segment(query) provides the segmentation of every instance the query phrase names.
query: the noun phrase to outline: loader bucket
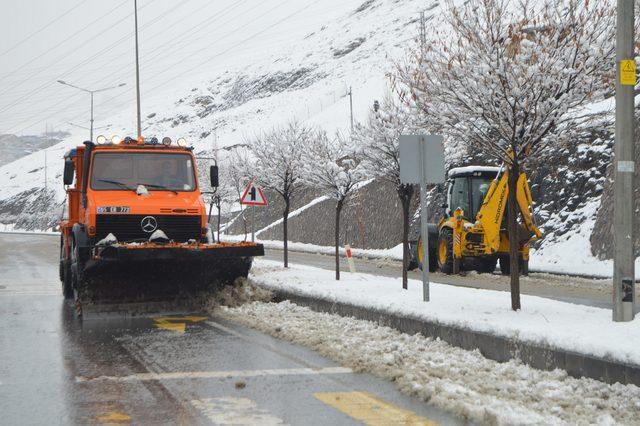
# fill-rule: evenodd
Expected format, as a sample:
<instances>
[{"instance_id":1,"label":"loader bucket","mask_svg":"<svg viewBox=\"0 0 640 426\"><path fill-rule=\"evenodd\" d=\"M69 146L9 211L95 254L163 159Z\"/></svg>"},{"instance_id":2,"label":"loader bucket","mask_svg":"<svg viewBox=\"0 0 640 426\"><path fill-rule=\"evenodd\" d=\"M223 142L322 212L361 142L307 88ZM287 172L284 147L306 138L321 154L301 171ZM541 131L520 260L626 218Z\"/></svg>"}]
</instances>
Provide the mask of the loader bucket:
<instances>
[{"instance_id":1,"label":"loader bucket","mask_svg":"<svg viewBox=\"0 0 640 426\"><path fill-rule=\"evenodd\" d=\"M76 301L84 314L88 312L117 311L126 311L132 315L159 310L165 311L195 304L228 285L233 285L237 278L247 278L252 262L253 256L262 255L264 251L261 245L234 244L196 245L169 245L147 244L110 246L99 250L86 264L76 286Z\"/></svg>"}]
</instances>

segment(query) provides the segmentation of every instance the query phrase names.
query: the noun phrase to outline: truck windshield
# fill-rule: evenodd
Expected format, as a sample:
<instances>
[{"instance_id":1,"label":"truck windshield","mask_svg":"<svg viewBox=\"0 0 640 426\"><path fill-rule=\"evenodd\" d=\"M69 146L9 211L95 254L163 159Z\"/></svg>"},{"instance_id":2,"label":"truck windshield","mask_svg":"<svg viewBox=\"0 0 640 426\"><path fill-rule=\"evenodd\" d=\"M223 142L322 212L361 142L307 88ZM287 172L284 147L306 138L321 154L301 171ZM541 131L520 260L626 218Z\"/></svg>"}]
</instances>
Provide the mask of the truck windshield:
<instances>
[{"instance_id":1,"label":"truck windshield","mask_svg":"<svg viewBox=\"0 0 640 426\"><path fill-rule=\"evenodd\" d=\"M93 158L91 177L91 187L95 190L135 190L139 185L143 185L150 191L195 191L195 174L191 156L187 154L159 153L130 153L96 153Z\"/></svg>"}]
</instances>

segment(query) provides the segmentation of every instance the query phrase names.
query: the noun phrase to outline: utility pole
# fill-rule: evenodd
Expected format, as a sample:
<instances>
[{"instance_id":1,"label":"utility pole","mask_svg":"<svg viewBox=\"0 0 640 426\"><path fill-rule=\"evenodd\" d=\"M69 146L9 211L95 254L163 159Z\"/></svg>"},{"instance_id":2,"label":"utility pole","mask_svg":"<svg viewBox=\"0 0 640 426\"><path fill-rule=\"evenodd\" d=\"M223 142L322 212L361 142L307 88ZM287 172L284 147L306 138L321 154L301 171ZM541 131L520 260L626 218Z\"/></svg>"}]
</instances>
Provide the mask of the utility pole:
<instances>
[{"instance_id":1,"label":"utility pole","mask_svg":"<svg viewBox=\"0 0 640 426\"><path fill-rule=\"evenodd\" d=\"M349 95L350 105L350 119L351 131L353 132L354 125L353 114L353 105L352 92L352 88L350 85L348 95Z\"/></svg>"},{"instance_id":2,"label":"utility pole","mask_svg":"<svg viewBox=\"0 0 640 426\"><path fill-rule=\"evenodd\" d=\"M137 0L134 0L134 4L135 34L135 54L136 76L136 91L137 113L137 138L139 142L142 136L141 131L141 118L140 95L139 66L138 38L138 23L137 4Z\"/></svg>"},{"instance_id":3,"label":"utility pole","mask_svg":"<svg viewBox=\"0 0 640 426\"><path fill-rule=\"evenodd\" d=\"M613 321L633 321L635 312L634 228L634 178L635 164L634 141L634 90L636 81L635 70L634 35L634 0L617 0L617 11L616 62L617 69L616 90L615 160L614 209L614 240Z\"/></svg>"}]
</instances>

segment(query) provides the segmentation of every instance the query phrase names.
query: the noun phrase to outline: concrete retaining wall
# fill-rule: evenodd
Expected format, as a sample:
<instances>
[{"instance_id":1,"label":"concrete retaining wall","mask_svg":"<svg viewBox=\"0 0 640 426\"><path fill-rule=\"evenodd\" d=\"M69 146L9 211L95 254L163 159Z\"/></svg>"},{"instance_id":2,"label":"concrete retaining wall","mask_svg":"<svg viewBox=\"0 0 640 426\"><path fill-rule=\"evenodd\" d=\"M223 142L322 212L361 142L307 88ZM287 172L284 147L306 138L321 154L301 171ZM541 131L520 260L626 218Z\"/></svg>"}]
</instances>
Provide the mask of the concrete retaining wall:
<instances>
[{"instance_id":1,"label":"concrete retaining wall","mask_svg":"<svg viewBox=\"0 0 640 426\"><path fill-rule=\"evenodd\" d=\"M342 303L293 294L288 292L276 291L275 296L278 301L287 300L310 308L315 311L332 313L375 322L408 334L419 333L427 337L438 338L452 345L468 350L478 349L484 357L500 362L505 362L512 359L519 359L524 363L538 369L546 370L563 369L572 377L588 377L608 383L634 384L640 386L640 366L624 364L564 350L522 342L481 332L441 324L420 319L403 317L398 315Z\"/></svg>"}]
</instances>

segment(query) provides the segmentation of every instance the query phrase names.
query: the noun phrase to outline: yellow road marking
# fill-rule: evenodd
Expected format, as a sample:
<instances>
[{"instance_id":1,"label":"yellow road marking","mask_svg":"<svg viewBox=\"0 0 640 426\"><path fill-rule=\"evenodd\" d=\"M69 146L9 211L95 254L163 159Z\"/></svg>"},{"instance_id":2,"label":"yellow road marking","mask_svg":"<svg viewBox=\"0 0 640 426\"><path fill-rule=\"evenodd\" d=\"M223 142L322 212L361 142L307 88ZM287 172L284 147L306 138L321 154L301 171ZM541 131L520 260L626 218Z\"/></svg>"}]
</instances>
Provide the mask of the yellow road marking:
<instances>
[{"instance_id":1,"label":"yellow road marking","mask_svg":"<svg viewBox=\"0 0 640 426\"><path fill-rule=\"evenodd\" d=\"M400 425L425 426L432 426L438 424L430 420L422 417L414 413L387 402L367 392L353 391L355 392L329 392L315 393L314 396L322 402L367 425L372 426Z\"/></svg>"},{"instance_id":2,"label":"yellow road marking","mask_svg":"<svg viewBox=\"0 0 640 426\"><path fill-rule=\"evenodd\" d=\"M205 316L164 316L160 317L153 317L155 327L180 333L184 333L186 329L186 323L190 322L194 323L203 321L209 318Z\"/></svg>"},{"instance_id":3,"label":"yellow road marking","mask_svg":"<svg viewBox=\"0 0 640 426\"><path fill-rule=\"evenodd\" d=\"M247 398L229 397L221 397L219 398L209 398L198 400L192 400L191 404L213 423L217 425L251 425L272 426L285 424L283 420L271 414L266 410L260 408L251 400Z\"/></svg>"},{"instance_id":4,"label":"yellow road marking","mask_svg":"<svg viewBox=\"0 0 640 426\"><path fill-rule=\"evenodd\" d=\"M107 424L116 424L131 423L131 417L124 413L120 412L111 412L104 415L96 417L100 423Z\"/></svg>"}]
</instances>

